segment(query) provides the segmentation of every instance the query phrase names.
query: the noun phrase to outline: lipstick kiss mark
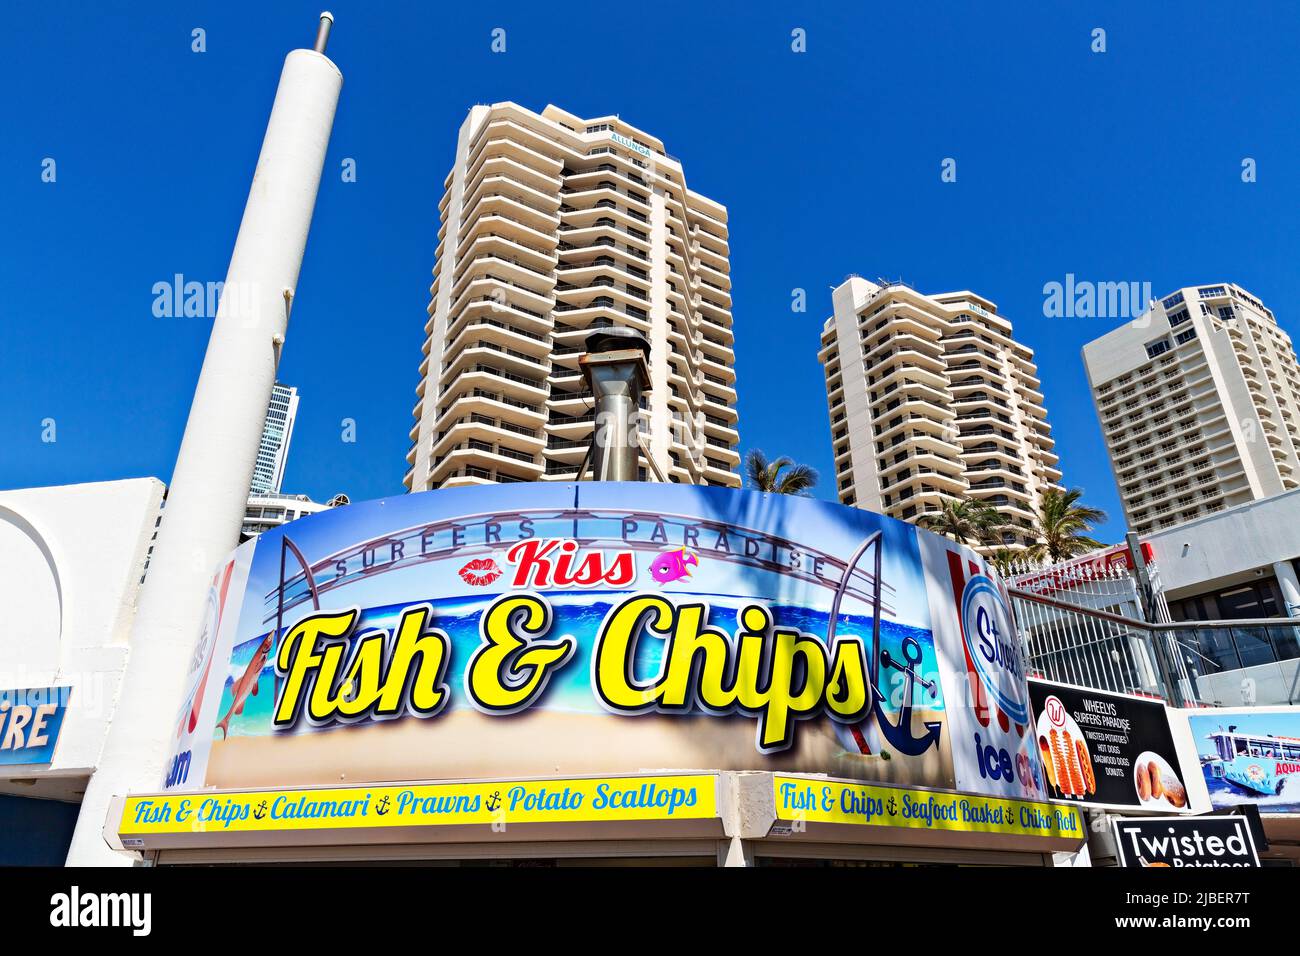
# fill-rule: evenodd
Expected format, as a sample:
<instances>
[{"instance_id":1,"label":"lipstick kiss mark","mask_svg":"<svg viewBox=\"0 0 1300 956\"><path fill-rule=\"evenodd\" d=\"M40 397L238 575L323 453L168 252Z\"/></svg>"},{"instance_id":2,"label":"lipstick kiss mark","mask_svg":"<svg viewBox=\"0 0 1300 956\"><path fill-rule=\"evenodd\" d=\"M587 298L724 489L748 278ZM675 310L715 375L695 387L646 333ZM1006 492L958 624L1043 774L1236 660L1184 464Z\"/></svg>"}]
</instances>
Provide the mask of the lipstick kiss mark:
<instances>
[{"instance_id":1,"label":"lipstick kiss mark","mask_svg":"<svg viewBox=\"0 0 1300 956\"><path fill-rule=\"evenodd\" d=\"M460 577L468 584L475 586L486 586L496 581L504 573L492 559L476 559L470 561L459 570Z\"/></svg>"}]
</instances>

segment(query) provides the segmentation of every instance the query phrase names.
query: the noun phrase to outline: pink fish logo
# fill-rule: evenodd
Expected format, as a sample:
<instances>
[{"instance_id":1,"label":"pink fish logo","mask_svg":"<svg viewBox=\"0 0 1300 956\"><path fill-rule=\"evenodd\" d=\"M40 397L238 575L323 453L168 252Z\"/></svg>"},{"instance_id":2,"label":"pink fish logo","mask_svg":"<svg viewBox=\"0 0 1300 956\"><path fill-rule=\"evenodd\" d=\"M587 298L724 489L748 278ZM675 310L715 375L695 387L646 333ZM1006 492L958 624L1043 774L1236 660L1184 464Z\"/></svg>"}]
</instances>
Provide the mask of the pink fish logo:
<instances>
[{"instance_id":1,"label":"pink fish logo","mask_svg":"<svg viewBox=\"0 0 1300 956\"><path fill-rule=\"evenodd\" d=\"M649 566L649 571L653 579L662 584L671 583L685 578L689 580L690 576L690 566L699 566L698 556L685 548L678 548L660 554Z\"/></svg>"}]
</instances>

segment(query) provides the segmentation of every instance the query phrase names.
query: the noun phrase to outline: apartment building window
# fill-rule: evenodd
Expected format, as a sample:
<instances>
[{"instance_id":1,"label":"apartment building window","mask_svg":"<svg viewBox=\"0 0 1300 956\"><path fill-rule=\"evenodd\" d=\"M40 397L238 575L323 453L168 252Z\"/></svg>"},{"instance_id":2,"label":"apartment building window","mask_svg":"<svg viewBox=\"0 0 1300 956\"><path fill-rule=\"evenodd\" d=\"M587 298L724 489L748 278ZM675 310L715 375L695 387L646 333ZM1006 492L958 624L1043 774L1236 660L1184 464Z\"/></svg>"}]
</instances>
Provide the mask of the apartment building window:
<instances>
[{"instance_id":1,"label":"apartment building window","mask_svg":"<svg viewBox=\"0 0 1300 956\"><path fill-rule=\"evenodd\" d=\"M1169 321L1171 326L1176 326L1190 320L1190 315L1187 309L1183 308L1169 315Z\"/></svg>"},{"instance_id":2,"label":"apartment building window","mask_svg":"<svg viewBox=\"0 0 1300 956\"><path fill-rule=\"evenodd\" d=\"M1148 343L1146 346L1146 353L1150 359L1154 357L1170 350L1172 346L1167 338Z\"/></svg>"},{"instance_id":3,"label":"apartment building window","mask_svg":"<svg viewBox=\"0 0 1300 956\"><path fill-rule=\"evenodd\" d=\"M1175 338L1175 344L1183 344L1197 338L1197 330L1193 327L1178 334Z\"/></svg>"}]
</instances>

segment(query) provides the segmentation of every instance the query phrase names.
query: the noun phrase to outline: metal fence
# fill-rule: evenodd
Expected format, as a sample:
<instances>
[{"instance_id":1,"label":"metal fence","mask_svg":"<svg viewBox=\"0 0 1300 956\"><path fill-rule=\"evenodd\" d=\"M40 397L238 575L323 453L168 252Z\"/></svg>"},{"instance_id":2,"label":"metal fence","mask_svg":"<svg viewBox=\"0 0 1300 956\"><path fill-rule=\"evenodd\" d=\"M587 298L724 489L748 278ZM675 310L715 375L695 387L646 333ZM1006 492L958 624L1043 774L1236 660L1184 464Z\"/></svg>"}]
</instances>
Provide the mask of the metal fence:
<instances>
[{"instance_id":1,"label":"metal fence","mask_svg":"<svg viewBox=\"0 0 1300 956\"><path fill-rule=\"evenodd\" d=\"M1300 623L1277 618L1234 621L1148 623L1117 611L1129 609L1122 605L1109 609L1079 606L1056 597L1013 587L1010 593L1031 676L1103 690L1161 696L1176 706L1224 706L1290 704L1300 701Z\"/></svg>"},{"instance_id":2,"label":"metal fence","mask_svg":"<svg viewBox=\"0 0 1300 956\"><path fill-rule=\"evenodd\" d=\"M1031 676L1103 690L1164 696L1170 684L1168 663L1159 656L1148 624L1129 616L1100 608L1076 606L1059 598L1013 588L1010 593Z\"/></svg>"},{"instance_id":3,"label":"metal fence","mask_svg":"<svg viewBox=\"0 0 1300 956\"><path fill-rule=\"evenodd\" d=\"M1004 567L1003 573L1012 589L1042 597L1053 598L1072 606L1105 611L1137 620L1143 620L1142 606L1136 582L1128 567L1119 565L1103 566L1089 562L1077 562L1054 565L1039 564L1024 560Z\"/></svg>"}]
</instances>

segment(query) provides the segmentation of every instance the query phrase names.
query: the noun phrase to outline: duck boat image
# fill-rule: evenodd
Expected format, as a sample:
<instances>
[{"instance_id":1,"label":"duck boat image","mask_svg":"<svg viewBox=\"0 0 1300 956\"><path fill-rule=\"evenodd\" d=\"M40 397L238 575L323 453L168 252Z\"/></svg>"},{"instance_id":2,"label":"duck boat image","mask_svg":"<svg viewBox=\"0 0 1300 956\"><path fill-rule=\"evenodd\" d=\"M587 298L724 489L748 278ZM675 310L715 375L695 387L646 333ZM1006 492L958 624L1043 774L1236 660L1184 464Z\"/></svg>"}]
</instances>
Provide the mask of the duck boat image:
<instances>
[{"instance_id":1,"label":"duck boat image","mask_svg":"<svg viewBox=\"0 0 1300 956\"><path fill-rule=\"evenodd\" d=\"M1277 795L1285 792L1300 792L1300 738L1268 735L1256 735L1236 732L1234 724L1226 730L1218 730L1206 736L1214 743L1215 755L1206 762L1211 775L1249 793L1261 795Z\"/></svg>"}]
</instances>

